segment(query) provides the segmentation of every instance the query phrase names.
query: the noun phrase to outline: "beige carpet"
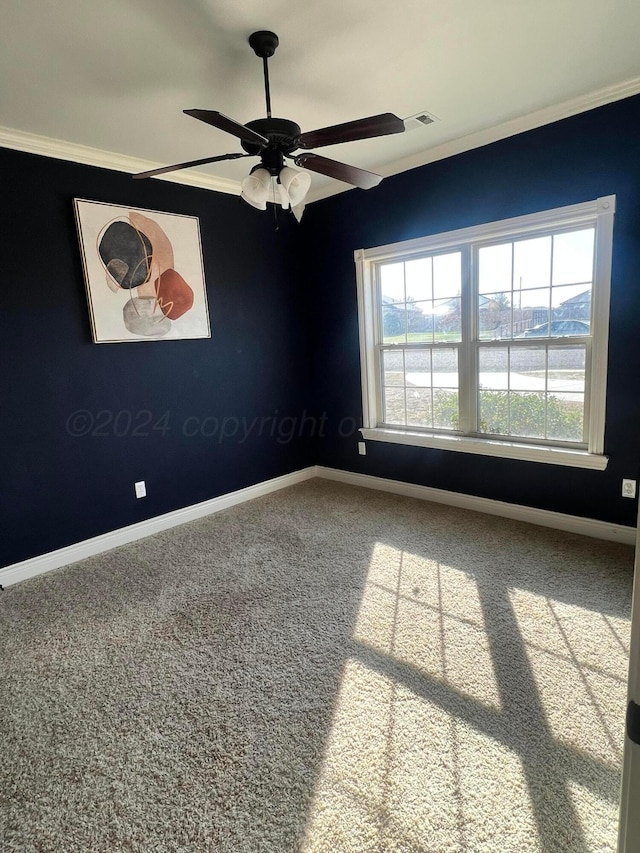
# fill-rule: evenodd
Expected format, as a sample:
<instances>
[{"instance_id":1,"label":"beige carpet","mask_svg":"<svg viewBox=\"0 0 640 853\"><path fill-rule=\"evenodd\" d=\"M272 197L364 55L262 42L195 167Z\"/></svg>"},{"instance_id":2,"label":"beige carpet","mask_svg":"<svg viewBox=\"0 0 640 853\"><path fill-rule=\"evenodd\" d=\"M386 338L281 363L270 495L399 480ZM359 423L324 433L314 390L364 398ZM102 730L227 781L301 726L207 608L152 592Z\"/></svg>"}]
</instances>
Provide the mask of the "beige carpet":
<instances>
[{"instance_id":1,"label":"beige carpet","mask_svg":"<svg viewBox=\"0 0 640 853\"><path fill-rule=\"evenodd\" d=\"M224 853L501 853L615 851L625 703L633 549L385 494L314 480L7 589L0 597L0 848L3 853L101 851L220 851Z\"/></svg>"}]
</instances>

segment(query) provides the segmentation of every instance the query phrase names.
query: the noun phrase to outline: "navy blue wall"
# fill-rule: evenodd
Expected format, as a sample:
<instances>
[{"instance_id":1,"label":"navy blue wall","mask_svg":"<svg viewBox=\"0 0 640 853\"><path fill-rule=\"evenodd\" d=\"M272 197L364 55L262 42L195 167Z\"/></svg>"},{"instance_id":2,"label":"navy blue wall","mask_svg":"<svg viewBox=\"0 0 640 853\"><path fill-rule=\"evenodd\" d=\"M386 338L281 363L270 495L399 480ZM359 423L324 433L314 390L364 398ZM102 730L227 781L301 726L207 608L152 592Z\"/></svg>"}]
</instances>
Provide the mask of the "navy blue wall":
<instances>
[{"instance_id":1,"label":"navy blue wall","mask_svg":"<svg viewBox=\"0 0 640 853\"><path fill-rule=\"evenodd\" d=\"M520 462L453 452L368 442L366 458L357 455L358 434L341 437L334 429L319 443L318 464L634 526L637 504L620 496L622 477L637 478L640 472L640 142L640 97L630 98L385 180L378 188L367 192L356 190L313 204L306 213L305 230L315 262L310 269L315 296L314 315L315 395L317 407L333 424L350 417L362 424L354 249L372 247L616 194L606 431L605 440L610 462L605 472ZM352 161L357 164L357 148L354 144Z\"/></svg>"},{"instance_id":2,"label":"navy blue wall","mask_svg":"<svg viewBox=\"0 0 640 853\"><path fill-rule=\"evenodd\" d=\"M291 218L275 232L273 218L248 207L239 198L159 181L133 182L128 175L0 149L0 173L2 177L0 340L2 363L0 378L0 565L5 565L307 466L314 460L310 425L296 424L272 418L300 418L311 403L307 309L304 289L299 288L299 263ZM74 196L199 217L212 330L212 339L93 345L73 211ZM254 421L252 433L244 440L242 429L221 441L212 417ZM68 419L80 409L97 418L89 435L73 436L83 422ZM132 484L141 478L147 482L148 498L136 501ZM226 429L233 434L235 423L229 420Z\"/></svg>"},{"instance_id":3,"label":"navy blue wall","mask_svg":"<svg viewBox=\"0 0 640 853\"><path fill-rule=\"evenodd\" d=\"M271 217L247 207L237 198L159 181L134 182L125 174L0 149L2 259L0 409L0 566L9 564L315 463L628 525L635 524L636 504L620 497L621 478L640 476L640 347L640 97L635 97L388 179L372 192L355 190L309 206L301 227L284 215L278 232ZM606 444L610 467L600 472L369 442L366 458L356 454L361 406L354 250L583 201L616 193ZM212 327L212 339L93 345L71 200L75 197L198 216L200 224ZM102 435L73 436L69 418L80 409L92 414L95 428L112 416ZM239 418L239 431L222 440L212 427L226 418ZM145 479L149 497L136 501L132 483ZM245 439L242 419L255 427Z\"/></svg>"}]
</instances>

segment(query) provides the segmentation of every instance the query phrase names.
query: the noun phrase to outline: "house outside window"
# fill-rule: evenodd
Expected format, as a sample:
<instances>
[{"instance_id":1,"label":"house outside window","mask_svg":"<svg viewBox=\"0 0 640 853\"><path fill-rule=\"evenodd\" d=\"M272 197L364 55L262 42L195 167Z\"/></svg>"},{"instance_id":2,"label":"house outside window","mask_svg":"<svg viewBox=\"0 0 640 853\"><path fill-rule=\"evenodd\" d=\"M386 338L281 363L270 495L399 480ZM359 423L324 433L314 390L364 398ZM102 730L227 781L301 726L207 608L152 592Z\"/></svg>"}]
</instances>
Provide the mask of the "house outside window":
<instances>
[{"instance_id":1,"label":"house outside window","mask_svg":"<svg viewBox=\"0 0 640 853\"><path fill-rule=\"evenodd\" d=\"M610 279L615 195L588 202L354 253L357 272L365 439L417 445L598 469L605 469L604 438Z\"/></svg>"}]
</instances>

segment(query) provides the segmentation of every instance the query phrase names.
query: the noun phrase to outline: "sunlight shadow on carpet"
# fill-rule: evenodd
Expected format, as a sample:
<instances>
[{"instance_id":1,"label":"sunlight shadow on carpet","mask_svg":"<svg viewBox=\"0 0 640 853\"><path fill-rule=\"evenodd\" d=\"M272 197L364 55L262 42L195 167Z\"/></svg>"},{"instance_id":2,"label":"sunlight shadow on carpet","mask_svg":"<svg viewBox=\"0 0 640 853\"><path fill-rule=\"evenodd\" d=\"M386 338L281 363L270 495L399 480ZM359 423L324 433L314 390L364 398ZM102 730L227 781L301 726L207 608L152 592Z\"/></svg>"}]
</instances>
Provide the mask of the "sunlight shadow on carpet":
<instances>
[{"instance_id":1,"label":"sunlight shadow on carpet","mask_svg":"<svg viewBox=\"0 0 640 853\"><path fill-rule=\"evenodd\" d=\"M618 805L611 782L619 772L621 742L620 707L624 700L628 622L521 588L509 588L506 581L493 597L486 578L479 580L471 572L379 542L374 547L353 636L354 652L344 666L333 722L307 822L301 853L320 853L330 849L348 853L479 853L483 851L612 850Z\"/></svg>"},{"instance_id":2,"label":"sunlight shadow on carpet","mask_svg":"<svg viewBox=\"0 0 640 853\"><path fill-rule=\"evenodd\" d=\"M500 697L494 672L475 580L463 571L426 558L377 543L373 551L366 585L354 633L354 639L449 685L475 701L489 707L500 709Z\"/></svg>"},{"instance_id":3,"label":"sunlight shadow on carpet","mask_svg":"<svg viewBox=\"0 0 640 853\"><path fill-rule=\"evenodd\" d=\"M608 811L609 804L587 787L569 779L567 786L572 803L581 824L588 829L588 850L598 851L611 849L612 845L611 828L611 820ZM618 807L616 802L615 807L615 813L617 816Z\"/></svg>"},{"instance_id":4,"label":"sunlight shadow on carpet","mask_svg":"<svg viewBox=\"0 0 640 853\"><path fill-rule=\"evenodd\" d=\"M522 590L513 590L510 596L526 646L529 664L533 673L550 732L556 741L593 757L616 770L622 757L620 723L620 709L626 682L621 673L626 673L627 657L602 619L594 618L595 614L585 608L554 601ZM585 731L589 731L589 739L585 739Z\"/></svg>"}]
</instances>

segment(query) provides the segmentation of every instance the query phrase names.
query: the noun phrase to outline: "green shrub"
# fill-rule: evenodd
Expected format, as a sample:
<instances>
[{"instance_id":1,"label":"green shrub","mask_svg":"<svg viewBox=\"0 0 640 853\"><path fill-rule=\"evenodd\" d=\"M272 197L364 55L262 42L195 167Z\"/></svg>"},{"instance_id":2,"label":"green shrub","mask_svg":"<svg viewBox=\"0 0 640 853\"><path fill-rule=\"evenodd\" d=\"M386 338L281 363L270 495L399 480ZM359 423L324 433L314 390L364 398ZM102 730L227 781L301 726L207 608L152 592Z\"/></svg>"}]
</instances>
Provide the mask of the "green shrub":
<instances>
[{"instance_id":1,"label":"green shrub","mask_svg":"<svg viewBox=\"0 0 640 853\"><path fill-rule=\"evenodd\" d=\"M433 424L435 428L450 428L457 429L459 422L459 416L458 395L457 391L450 391L435 389L433 395Z\"/></svg>"},{"instance_id":2,"label":"green shrub","mask_svg":"<svg viewBox=\"0 0 640 853\"><path fill-rule=\"evenodd\" d=\"M546 437L545 433L545 395L541 393L517 393L505 391L492 391L480 390L480 432L570 441L583 441L583 409L581 404L565 400L553 395L546 397Z\"/></svg>"},{"instance_id":3,"label":"green shrub","mask_svg":"<svg viewBox=\"0 0 640 853\"><path fill-rule=\"evenodd\" d=\"M546 400L546 437L545 432L545 395L541 393L526 392L522 393L480 390L479 432L535 438L546 438L562 441L583 441L583 406L550 394ZM457 429L459 421L457 391L434 390L433 399L433 423L435 427Z\"/></svg>"},{"instance_id":4,"label":"green shrub","mask_svg":"<svg viewBox=\"0 0 640 853\"><path fill-rule=\"evenodd\" d=\"M546 399L546 435L545 430L545 397L544 393L480 390L479 429L481 433L513 436L523 438L547 438L553 440L579 442L583 440L583 408L581 404L550 395ZM409 398L407 402L408 423L443 429L457 429L459 424L458 391L440 389L433 389L433 407L428 399L423 396L416 400ZM400 393L395 401L390 394L387 400L387 415L389 423L404 423L404 395Z\"/></svg>"}]
</instances>

